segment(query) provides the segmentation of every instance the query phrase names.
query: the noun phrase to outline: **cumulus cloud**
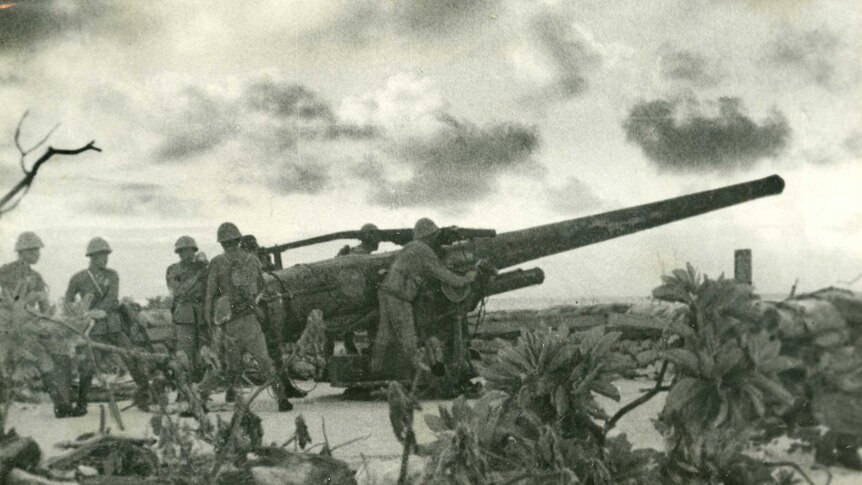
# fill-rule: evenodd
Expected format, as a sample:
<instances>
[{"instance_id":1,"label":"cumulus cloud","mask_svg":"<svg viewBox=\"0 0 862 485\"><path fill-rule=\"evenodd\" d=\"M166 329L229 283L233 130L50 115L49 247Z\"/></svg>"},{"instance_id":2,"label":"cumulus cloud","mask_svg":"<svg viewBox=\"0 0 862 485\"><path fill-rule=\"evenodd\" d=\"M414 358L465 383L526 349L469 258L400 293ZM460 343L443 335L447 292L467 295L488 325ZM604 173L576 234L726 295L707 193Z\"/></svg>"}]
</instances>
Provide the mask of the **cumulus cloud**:
<instances>
[{"instance_id":1,"label":"cumulus cloud","mask_svg":"<svg viewBox=\"0 0 862 485\"><path fill-rule=\"evenodd\" d=\"M500 123L481 126L452 115L436 84L427 79L403 74L391 77L383 89L358 98L345 100L340 111L343 117L357 123L378 126L383 136L377 142L371 156L356 167L352 172L369 185L369 201L389 207L418 206L452 206L480 200L494 191L499 177L504 173L539 171L543 169L531 158L540 143L535 128L515 123Z\"/></svg>"},{"instance_id":2,"label":"cumulus cloud","mask_svg":"<svg viewBox=\"0 0 862 485\"><path fill-rule=\"evenodd\" d=\"M788 28L782 31L777 39L767 45L766 60L773 66L796 73L805 81L829 88L834 87L837 80L837 55L840 48L844 47L843 43L835 34L824 28L814 29L805 31Z\"/></svg>"},{"instance_id":3,"label":"cumulus cloud","mask_svg":"<svg viewBox=\"0 0 862 485\"><path fill-rule=\"evenodd\" d=\"M520 42L513 51L513 61L518 73L537 87L537 97L549 99L567 98L581 94L588 88L588 78L590 74L600 68L603 62L602 48L585 28L573 22L570 16L556 12L546 12L525 18L526 24Z\"/></svg>"},{"instance_id":4,"label":"cumulus cloud","mask_svg":"<svg viewBox=\"0 0 862 485\"><path fill-rule=\"evenodd\" d=\"M590 186L577 177L569 176L561 186L549 186L546 190L548 206L552 211L563 214L572 215L597 211L607 206L607 202L602 197L598 196Z\"/></svg>"},{"instance_id":5,"label":"cumulus cloud","mask_svg":"<svg viewBox=\"0 0 862 485\"><path fill-rule=\"evenodd\" d=\"M178 217L196 215L198 211L196 202L173 195L165 188L160 185L149 183L124 183L114 184L102 183L100 193L88 194L87 199L82 205L85 210L94 214L110 216L149 215L155 214L167 217Z\"/></svg>"},{"instance_id":6,"label":"cumulus cloud","mask_svg":"<svg viewBox=\"0 0 862 485\"><path fill-rule=\"evenodd\" d=\"M741 111L741 101L737 98L723 97L718 100L718 112L714 114L704 113L702 105L683 106L681 101L657 100L639 103L633 107L623 125L628 141L639 145L646 156L661 170L692 172L723 172L749 168L762 158L774 157L786 147L789 141L791 130L784 116L776 111L759 124ZM689 108L690 113L682 113L684 108Z\"/></svg>"},{"instance_id":7,"label":"cumulus cloud","mask_svg":"<svg viewBox=\"0 0 862 485\"><path fill-rule=\"evenodd\" d=\"M665 79L676 81L683 81L688 82L697 86L711 86L717 83L718 77L714 67L710 65L706 57L698 53L687 50L671 50L660 55L659 67L661 76Z\"/></svg>"}]
</instances>

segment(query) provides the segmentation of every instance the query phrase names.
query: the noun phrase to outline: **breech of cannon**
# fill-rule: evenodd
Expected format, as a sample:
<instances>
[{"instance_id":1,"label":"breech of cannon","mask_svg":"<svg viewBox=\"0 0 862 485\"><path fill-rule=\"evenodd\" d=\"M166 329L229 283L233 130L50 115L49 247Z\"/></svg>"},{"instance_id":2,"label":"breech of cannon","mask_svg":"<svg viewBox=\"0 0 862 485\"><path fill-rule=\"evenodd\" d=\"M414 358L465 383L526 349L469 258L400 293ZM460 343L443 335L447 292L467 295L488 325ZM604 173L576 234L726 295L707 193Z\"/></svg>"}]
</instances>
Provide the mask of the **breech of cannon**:
<instances>
[{"instance_id":1,"label":"breech of cannon","mask_svg":"<svg viewBox=\"0 0 862 485\"><path fill-rule=\"evenodd\" d=\"M544 280L544 273L542 269L537 268L527 270L519 269L498 274L489 284L485 292L485 296L489 296L503 293L527 287L541 284Z\"/></svg>"}]
</instances>

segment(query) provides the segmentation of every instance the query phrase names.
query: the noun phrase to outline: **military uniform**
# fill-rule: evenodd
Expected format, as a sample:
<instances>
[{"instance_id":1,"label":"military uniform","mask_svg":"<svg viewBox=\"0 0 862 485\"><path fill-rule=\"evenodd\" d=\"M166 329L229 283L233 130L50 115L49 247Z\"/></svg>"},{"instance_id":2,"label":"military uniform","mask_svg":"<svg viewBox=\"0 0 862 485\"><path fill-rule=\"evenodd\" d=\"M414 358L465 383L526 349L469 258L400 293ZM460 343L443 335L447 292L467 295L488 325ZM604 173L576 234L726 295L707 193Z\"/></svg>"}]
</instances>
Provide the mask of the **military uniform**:
<instances>
[{"instance_id":1,"label":"military uniform","mask_svg":"<svg viewBox=\"0 0 862 485\"><path fill-rule=\"evenodd\" d=\"M119 277L116 271L107 268L103 269L92 267L75 274L71 279L65 297L67 301L75 301L76 297L83 298L88 295L92 295L90 310L103 310L107 316L96 320L89 334L93 341L125 348L133 347L132 341L123 330L119 308ZM135 401L144 406L149 390L149 383L145 367L134 357L124 355L120 356L138 387ZM96 370L92 366L89 359L82 359L78 401L80 407L86 407L89 388ZM97 351L98 360L102 361L105 354Z\"/></svg>"},{"instance_id":2,"label":"military uniform","mask_svg":"<svg viewBox=\"0 0 862 485\"><path fill-rule=\"evenodd\" d=\"M372 372L379 372L383 370L385 356L389 351L396 350L400 352L401 356L415 367L418 358L417 337L414 320L414 302L420 289L427 281L438 280L453 286L464 286L469 280L452 272L442 264L434 250L423 240L414 240L407 244L397 256L378 291L380 321L372 355Z\"/></svg>"},{"instance_id":3,"label":"military uniform","mask_svg":"<svg viewBox=\"0 0 862 485\"><path fill-rule=\"evenodd\" d=\"M176 331L177 347L177 352L184 355L190 369L196 381L200 376L199 353L200 345L208 340L207 329L203 313L203 307L206 290L206 282L207 264L199 261L181 262L170 265L166 272L166 283L173 297L172 316Z\"/></svg>"},{"instance_id":4,"label":"military uniform","mask_svg":"<svg viewBox=\"0 0 862 485\"><path fill-rule=\"evenodd\" d=\"M33 352L36 357L35 363L43 382L46 391L54 404L55 416L60 417L71 415L71 400L70 395L72 360L66 352L63 332L59 327L54 331L48 331L40 332L39 341L41 348ZM47 287L39 273L32 269L28 263L22 260L17 261L0 266L0 288L13 294L20 288L28 293L35 292L43 292L43 297L36 302L36 307L44 313L48 311Z\"/></svg>"},{"instance_id":5,"label":"military uniform","mask_svg":"<svg viewBox=\"0 0 862 485\"><path fill-rule=\"evenodd\" d=\"M246 351L257 361L265 378L277 377L276 369L268 353L267 346L257 313L260 309L255 301L263 287L263 277L259 259L241 250L235 250L215 257L211 262L208 275L204 310L206 321L220 327L224 339L223 348L227 355L228 364L227 375L228 385L231 389L240 377L242 352ZM287 403L287 395L280 379L276 378L273 382L273 389L281 403ZM210 381L205 380L200 389L204 395L209 393L211 385Z\"/></svg>"}]
</instances>

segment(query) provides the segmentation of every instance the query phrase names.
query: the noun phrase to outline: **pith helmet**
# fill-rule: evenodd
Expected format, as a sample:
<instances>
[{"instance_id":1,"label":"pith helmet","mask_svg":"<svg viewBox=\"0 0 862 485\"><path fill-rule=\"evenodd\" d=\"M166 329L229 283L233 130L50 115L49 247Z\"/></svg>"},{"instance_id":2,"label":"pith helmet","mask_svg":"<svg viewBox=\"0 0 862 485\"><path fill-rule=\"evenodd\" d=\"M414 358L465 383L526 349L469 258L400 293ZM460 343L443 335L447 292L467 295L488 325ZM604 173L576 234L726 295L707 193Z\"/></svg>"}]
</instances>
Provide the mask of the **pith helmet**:
<instances>
[{"instance_id":1,"label":"pith helmet","mask_svg":"<svg viewBox=\"0 0 862 485\"><path fill-rule=\"evenodd\" d=\"M193 248L194 250L198 250L198 247L194 239L189 236L182 236L175 242L175 253L182 249L187 248Z\"/></svg>"},{"instance_id":2,"label":"pith helmet","mask_svg":"<svg viewBox=\"0 0 862 485\"><path fill-rule=\"evenodd\" d=\"M432 235L433 235L439 231L439 227L430 219L426 218L420 218L416 223L414 227L413 237L415 241L416 240L423 239Z\"/></svg>"},{"instance_id":3,"label":"pith helmet","mask_svg":"<svg viewBox=\"0 0 862 485\"><path fill-rule=\"evenodd\" d=\"M85 255L88 256L103 252L111 253L112 251L107 241L100 237L96 237L91 239L87 246Z\"/></svg>"},{"instance_id":4,"label":"pith helmet","mask_svg":"<svg viewBox=\"0 0 862 485\"><path fill-rule=\"evenodd\" d=\"M33 232L28 231L20 234L16 242L15 247L15 251L21 251L30 249L34 249L43 248L44 245L40 238Z\"/></svg>"},{"instance_id":5,"label":"pith helmet","mask_svg":"<svg viewBox=\"0 0 862 485\"><path fill-rule=\"evenodd\" d=\"M230 222L225 222L218 227L217 234L217 242L224 242L233 240L240 239L242 236L237 226Z\"/></svg>"}]
</instances>

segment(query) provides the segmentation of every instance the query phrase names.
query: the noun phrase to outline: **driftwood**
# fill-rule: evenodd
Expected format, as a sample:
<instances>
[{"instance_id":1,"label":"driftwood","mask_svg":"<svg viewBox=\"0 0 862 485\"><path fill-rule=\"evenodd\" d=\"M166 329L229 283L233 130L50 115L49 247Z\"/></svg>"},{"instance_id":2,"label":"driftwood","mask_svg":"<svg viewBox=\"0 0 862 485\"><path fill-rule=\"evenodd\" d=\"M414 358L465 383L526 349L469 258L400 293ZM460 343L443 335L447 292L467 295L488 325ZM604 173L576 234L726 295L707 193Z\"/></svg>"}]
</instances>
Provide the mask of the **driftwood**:
<instances>
[{"instance_id":1,"label":"driftwood","mask_svg":"<svg viewBox=\"0 0 862 485\"><path fill-rule=\"evenodd\" d=\"M76 485L79 483L75 481L60 481L54 480L30 473L17 468L11 470L7 476L6 475L5 485Z\"/></svg>"},{"instance_id":2,"label":"driftwood","mask_svg":"<svg viewBox=\"0 0 862 485\"><path fill-rule=\"evenodd\" d=\"M132 475L147 476L155 473L158 466L158 460L154 453L146 446L154 444L154 440L103 434L96 434L79 442L65 443L64 447L76 446L72 451L46 460L46 468L60 470L68 470L77 467L80 463L96 467L102 475L115 475L128 476Z\"/></svg>"}]
</instances>

